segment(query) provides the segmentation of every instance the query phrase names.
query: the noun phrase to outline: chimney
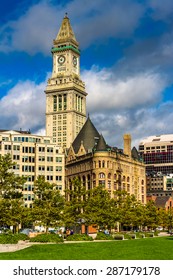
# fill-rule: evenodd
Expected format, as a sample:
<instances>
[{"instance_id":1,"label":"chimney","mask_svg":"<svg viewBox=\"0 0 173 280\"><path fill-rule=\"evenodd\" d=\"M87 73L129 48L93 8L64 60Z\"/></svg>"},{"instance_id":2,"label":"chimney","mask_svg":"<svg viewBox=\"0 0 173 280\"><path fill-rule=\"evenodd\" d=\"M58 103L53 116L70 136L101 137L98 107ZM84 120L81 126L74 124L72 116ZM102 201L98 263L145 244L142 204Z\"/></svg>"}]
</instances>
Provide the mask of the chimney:
<instances>
[{"instance_id":1,"label":"chimney","mask_svg":"<svg viewBox=\"0 0 173 280\"><path fill-rule=\"evenodd\" d=\"M131 135L129 134L124 134L124 138L123 136L124 140L124 154L129 155L127 156L131 156Z\"/></svg>"}]
</instances>

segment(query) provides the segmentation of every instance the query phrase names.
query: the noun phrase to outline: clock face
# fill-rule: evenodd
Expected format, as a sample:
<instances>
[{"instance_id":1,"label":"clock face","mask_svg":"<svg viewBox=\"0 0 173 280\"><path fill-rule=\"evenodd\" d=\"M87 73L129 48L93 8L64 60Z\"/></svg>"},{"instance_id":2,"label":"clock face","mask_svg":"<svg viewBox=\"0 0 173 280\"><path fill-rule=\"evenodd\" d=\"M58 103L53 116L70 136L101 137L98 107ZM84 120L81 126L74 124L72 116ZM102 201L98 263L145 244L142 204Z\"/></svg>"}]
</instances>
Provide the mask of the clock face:
<instances>
[{"instance_id":1,"label":"clock face","mask_svg":"<svg viewBox=\"0 0 173 280\"><path fill-rule=\"evenodd\" d=\"M73 56L73 65L76 66L77 64L77 57L75 56Z\"/></svg>"},{"instance_id":2,"label":"clock face","mask_svg":"<svg viewBox=\"0 0 173 280\"><path fill-rule=\"evenodd\" d=\"M58 57L58 62L59 64L63 64L65 61L65 56L62 55Z\"/></svg>"}]
</instances>

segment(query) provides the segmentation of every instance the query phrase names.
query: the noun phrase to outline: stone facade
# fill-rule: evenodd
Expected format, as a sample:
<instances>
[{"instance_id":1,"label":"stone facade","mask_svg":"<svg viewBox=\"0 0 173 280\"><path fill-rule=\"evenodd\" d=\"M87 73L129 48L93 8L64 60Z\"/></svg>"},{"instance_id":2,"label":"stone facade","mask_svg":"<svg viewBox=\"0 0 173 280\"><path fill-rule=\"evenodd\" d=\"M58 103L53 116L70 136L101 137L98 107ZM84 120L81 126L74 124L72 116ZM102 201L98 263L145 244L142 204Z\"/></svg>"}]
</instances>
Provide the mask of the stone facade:
<instances>
[{"instance_id":1,"label":"stone facade","mask_svg":"<svg viewBox=\"0 0 173 280\"><path fill-rule=\"evenodd\" d=\"M112 197L114 197L114 191L119 190L125 190L127 193L135 195L138 201L140 201L145 204L146 202L146 184L145 167L143 163L132 154L131 149L131 139L130 135L124 135L124 151L120 149L106 145L104 138L100 134L98 137L98 132L93 126L89 117L84 126L70 148L66 160L66 189L72 189L72 180L77 176L80 180L82 185L86 187L86 190L102 185L106 188ZM94 138L94 142L89 140ZM126 151L126 154L123 152Z\"/></svg>"},{"instance_id":2,"label":"stone facade","mask_svg":"<svg viewBox=\"0 0 173 280\"><path fill-rule=\"evenodd\" d=\"M71 144L76 137L86 120L86 98L87 94L85 90L85 85L80 76L80 54L79 45L76 39L70 24L69 18L66 15L63 20L58 34L56 38L53 42L52 54L53 56L53 65L52 76L48 81L47 86L45 91L46 95L46 135L53 137L53 142L64 148L69 148Z\"/></svg>"}]
</instances>

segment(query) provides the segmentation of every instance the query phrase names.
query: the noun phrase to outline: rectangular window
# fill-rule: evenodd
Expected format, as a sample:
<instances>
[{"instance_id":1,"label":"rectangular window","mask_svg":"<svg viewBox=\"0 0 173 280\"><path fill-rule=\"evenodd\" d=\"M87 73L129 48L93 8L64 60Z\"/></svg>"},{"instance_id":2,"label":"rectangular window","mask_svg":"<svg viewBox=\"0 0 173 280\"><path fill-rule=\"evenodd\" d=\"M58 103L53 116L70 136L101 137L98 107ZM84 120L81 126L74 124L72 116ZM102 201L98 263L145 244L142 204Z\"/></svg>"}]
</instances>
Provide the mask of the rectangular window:
<instances>
[{"instance_id":1,"label":"rectangular window","mask_svg":"<svg viewBox=\"0 0 173 280\"><path fill-rule=\"evenodd\" d=\"M64 110L68 109L67 108L67 96L66 95L62 96L64 97Z\"/></svg>"},{"instance_id":2,"label":"rectangular window","mask_svg":"<svg viewBox=\"0 0 173 280\"><path fill-rule=\"evenodd\" d=\"M45 166L39 166L38 169L40 171L45 171Z\"/></svg>"},{"instance_id":3,"label":"rectangular window","mask_svg":"<svg viewBox=\"0 0 173 280\"><path fill-rule=\"evenodd\" d=\"M39 152L45 152L45 147L40 147L38 148Z\"/></svg>"},{"instance_id":4,"label":"rectangular window","mask_svg":"<svg viewBox=\"0 0 173 280\"><path fill-rule=\"evenodd\" d=\"M18 155L13 155L13 160L20 160L20 156Z\"/></svg>"},{"instance_id":5,"label":"rectangular window","mask_svg":"<svg viewBox=\"0 0 173 280\"><path fill-rule=\"evenodd\" d=\"M57 96L55 94L53 97L53 110L54 112L57 111Z\"/></svg>"},{"instance_id":6,"label":"rectangular window","mask_svg":"<svg viewBox=\"0 0 173 280\"><path fill-rule=\"evenodd\" d=\"M60 94L58 97L58 108L61 112L62 108L62 96Z\"/></svg>"},{"instance_id":7,"label":"rectangular window","mask_svg":"<svg viewBox=\"0 0 173 280\"><path fill-rule=\"evenodd\" d=\"M56 162L62 162L62 157L56 157Z\"/></svg>"},{"instance_id":8,"label":"rectangular window","mask_svg":"<svg viewBox=\"0 0 173 280\"><path fill-rule=\"evenodd\" d=\"M53 157L47 157L47 161L49 162L53 162Z\"/></svg>"},{"instance_id":9,"label":"rectangular window","mask_svg":"<svg viewBox=\"0 0 173 280\"><path fill-rule=\"evenodd\" d=\"M5 145L5 150L11 150L11 145Z\"/></svg>"},{"instance_id":10,"label":"rectangular window","mask_svg":"<svg viewBox=\"0 0 173 280\"><path fill-rule=\"evenodd\" d=\"M53 171L53 166L47 166L47 171Z\"/></svg>"},{"instance_id":11,"label":"rectangular window","mask_svg":"<svg viewBox=\"0 0 173 280\"><path fill-rule=\"evenodd\" d=\"M62 171L62 166L56 166L56 171Z\"/></svg>"},{"instance_id":12,"label":"rectangular window","mask_svg":"<svg viewBox=\"0 0 173 280\"><path fill-rule=\"evenodd\" d=\"M18 145L13 145L13 150L18 151L20 151L20 146Z\"/></svg>"},{"instance_id":13,"label":"rectangular window","mask_svg":"<svg viewBox=\"0 0 173 280\"><path fill-rule=\"evenodd\" d=\"M43 156L39 156L39 159L37 160L41 161L45 161L45 157Z\"/></svg>"}]
</instances>

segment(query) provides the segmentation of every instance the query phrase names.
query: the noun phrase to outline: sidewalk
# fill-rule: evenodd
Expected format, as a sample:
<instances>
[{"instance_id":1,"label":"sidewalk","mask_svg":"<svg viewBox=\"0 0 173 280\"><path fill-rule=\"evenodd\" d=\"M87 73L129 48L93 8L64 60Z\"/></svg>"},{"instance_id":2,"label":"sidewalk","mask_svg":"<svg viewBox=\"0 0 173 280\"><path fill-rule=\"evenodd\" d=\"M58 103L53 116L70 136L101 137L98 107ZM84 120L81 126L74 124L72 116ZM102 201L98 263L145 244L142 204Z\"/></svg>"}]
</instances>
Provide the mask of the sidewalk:
<instances>
[{"instance_id":1,"label":"sidewalk","mask_svg":"<svg viewBox=\"0 0 173 280\"><path fill-rule=\"evenodd\" d=\"M26 243L24 244L0 244L0 253L5 252L12 252L24 249L33 245L34 244Z\"/></svg>"}]
</instances>

